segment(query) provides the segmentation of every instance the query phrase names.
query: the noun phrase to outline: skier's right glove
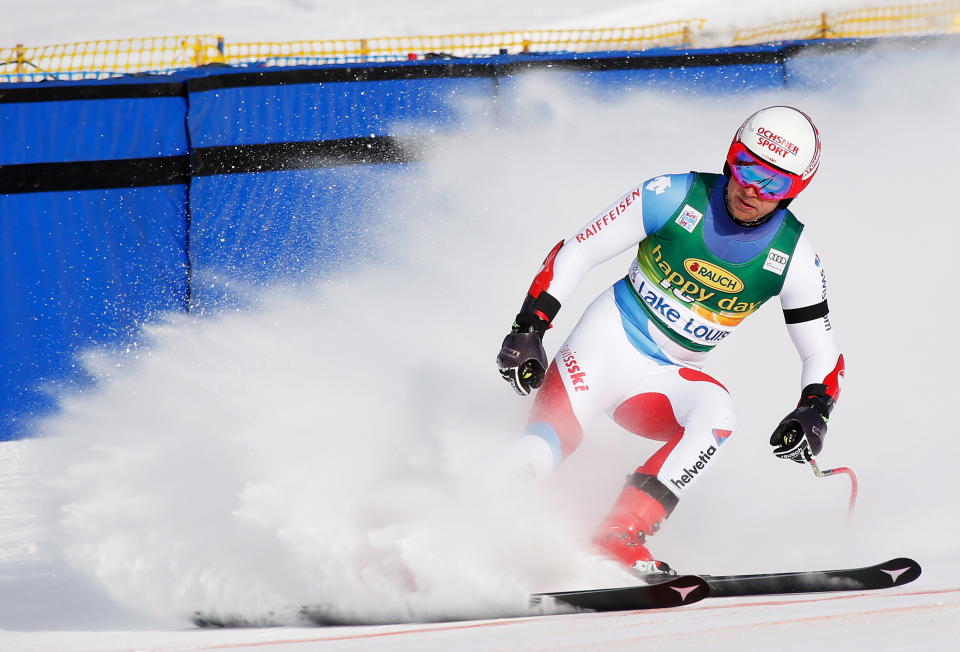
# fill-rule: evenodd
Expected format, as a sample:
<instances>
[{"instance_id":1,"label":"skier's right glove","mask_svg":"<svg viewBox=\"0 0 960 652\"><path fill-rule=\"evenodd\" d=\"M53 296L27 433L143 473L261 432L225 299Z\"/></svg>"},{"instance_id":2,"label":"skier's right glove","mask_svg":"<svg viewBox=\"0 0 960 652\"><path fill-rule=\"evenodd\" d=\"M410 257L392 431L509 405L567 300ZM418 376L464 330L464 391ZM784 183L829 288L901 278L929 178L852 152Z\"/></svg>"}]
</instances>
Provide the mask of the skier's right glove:
<instances>
[{"instance_id":1,"label":"skier's right glove","mask_svg":"<svg viewBox=\"0 0 960 652\"><path fill-rule=\"evenodd\" d=\"M773 454L781 458L801 463L808 462L821 452L827 429L828 419L834 405L834 399L826 393L826 384L812 384L805 387L797 407L780 422L770 439L770 445L774 447Z\"/></svg>"},{"instance_id":2,"label":"skier's right glove","mask_svg":"<svg viewBox=\"0 0 960 652\"><path fill-rule=\"evenodd\" d=\"M546 354L542 344L542 336L550 326L548 319L552 319L559 309L559 303L546 292L541 292L539 297L535 298L528 294L520 312L517 316L509 334L504 338L497 362L501 376L521 395L526 396L534 389L539 388L543 382L548 364Z\"/></svg>"},{"instance_id":3,"label":"skier's right glove","mask_svg":"<svg viewBox=\"0 0 960 652\"><path fill-rule=\"evenodd\" d=\"M504 338L501 350L497 358L497 362L501 376L521 395L528 395L532 390L540 387L543 381L547 365L546 354L542 345L542 334L535 331L518 331L514 330Z\"/></svg>"}]
</instances>

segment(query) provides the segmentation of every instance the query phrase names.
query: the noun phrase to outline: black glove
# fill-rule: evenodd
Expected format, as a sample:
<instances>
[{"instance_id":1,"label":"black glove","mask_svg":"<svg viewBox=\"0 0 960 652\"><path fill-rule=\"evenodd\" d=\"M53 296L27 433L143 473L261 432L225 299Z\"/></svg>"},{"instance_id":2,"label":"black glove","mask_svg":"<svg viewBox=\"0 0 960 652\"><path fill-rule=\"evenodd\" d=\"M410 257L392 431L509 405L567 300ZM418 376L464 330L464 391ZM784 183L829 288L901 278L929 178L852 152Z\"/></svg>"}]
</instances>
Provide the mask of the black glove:
<instances>
[{"instance_id":1,"label":"black glove","mask_svg":"<svg viewBox=\"0 0 960 652\"><path fill-rule=\"evenodd\" d=\"M542 334L535 332L511 332L504 339L500 353L497 357L497 363L502 377L511 384L520 395L528 395L532 389L540 387L543 381L547 365L547 357L541 342Z\"/></svg>"},{"instance_id":2,"label":"black glove","mask_svg":"<svg viewBox=\"0 0 960 652\"><path fill-rule=\"evenodd\" d=\"M802 463L808 462L822 450L829 417L834 405L834 400L826 392L826 384L811 384L804 388L801 399L797 407L780 422L770 439L770 445L775 447L773 453L780 458Z\"/></svg>"},{"instance_id":3,"label":"black glove","mask_svg":"<svg viewBox=\"0 0 960 652\"><path fill-rule=\"evenodd\" d=\"M542 336L550 326L550 321L556 316L561 304L546 291L541 291L536 298L528 293L519 313L516 317L510 333L504 338L497 362L501 376L521 395L526 396L534 389L539 388L543 382L548 363L542 343Z\"/></svg>"},{"instance_id":4,"label":"black glove","mask_svg":"<svg viewBox=\"0 0 960 652\"><path fill-rule=\"evenodd\" d=\"M542 343L543 334L549 327L549 323L534 312L535 306L533 298L528 295L523 307L517 316L510 332L504 339L501 350L496 359L501 375L520 395L527 396L532 389L540 387L543 381L548 363Z\"/></svg>"}]
</instances>

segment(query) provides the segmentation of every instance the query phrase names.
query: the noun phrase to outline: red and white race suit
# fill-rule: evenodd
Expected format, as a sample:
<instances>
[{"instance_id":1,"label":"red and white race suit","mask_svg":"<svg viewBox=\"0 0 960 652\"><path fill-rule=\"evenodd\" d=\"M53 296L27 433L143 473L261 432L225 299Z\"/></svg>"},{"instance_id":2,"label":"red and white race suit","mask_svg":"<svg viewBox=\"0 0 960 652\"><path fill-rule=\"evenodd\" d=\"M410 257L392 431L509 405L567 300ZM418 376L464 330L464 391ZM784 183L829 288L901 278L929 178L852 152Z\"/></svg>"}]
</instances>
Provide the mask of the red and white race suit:
<instances>
[{"instance_id":1,"label":"red and white race suit","mask_svg":"<svg viewBox=\"0 0 960 652\"><path fill-rule=\"evenodd\" d=\"M545 476L578 448L585 428L605 412L628 431L664 443L636 472L656 479L653 494L670 507L713 466L724 443L736 430L736 415L729 393L721 382L699 369L707 352L687 349L654 323L637 327L634 312L652 320L654 311L642 311L629 301L643 302L637 293L629 294L629 276L603 292L590 304L556 356L535 399L525 432L507 457L514 469L535 476ZM732 270L741 261L764 252L786 212L778 210L764 226L751 229L737 225L726 211L724 177L708 204L690 213L685 189L690 187L691 175L658 176L631 190L551 251L529 290L533 297L544 291L563 304L591 268L637 245L669 220L689 219L691 213L703 222L704 240L716 257L730 261ZM784 275L779 296L790 336L802 360L801 387L822 382L835 400L844 367L826 307L827 283L822 263L804 230L789 255L790 265L773 270Z\"/></svg>"}]
</instances>

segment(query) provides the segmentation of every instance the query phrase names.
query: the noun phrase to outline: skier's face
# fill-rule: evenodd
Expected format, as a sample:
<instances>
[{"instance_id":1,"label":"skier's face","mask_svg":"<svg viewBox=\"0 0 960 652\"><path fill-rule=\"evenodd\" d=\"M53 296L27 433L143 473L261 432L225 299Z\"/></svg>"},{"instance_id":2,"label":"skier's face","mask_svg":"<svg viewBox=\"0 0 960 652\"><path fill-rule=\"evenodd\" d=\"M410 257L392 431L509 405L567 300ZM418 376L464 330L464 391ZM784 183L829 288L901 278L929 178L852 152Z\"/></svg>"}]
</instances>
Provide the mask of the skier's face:
<instances>
[{"instance_id":1,"label":"skier's face","mask_svg":"<svg viewBox=\"0 0 960 652\"><path fill-rule=\"evenodd\" d=\"M741 186L734 178L728 181L726 197L727 207L732 217L737 221L743 223L750 223L761 219L776 209L779 200L761 198L753 186Z\"/></svg>"}]
</instances>

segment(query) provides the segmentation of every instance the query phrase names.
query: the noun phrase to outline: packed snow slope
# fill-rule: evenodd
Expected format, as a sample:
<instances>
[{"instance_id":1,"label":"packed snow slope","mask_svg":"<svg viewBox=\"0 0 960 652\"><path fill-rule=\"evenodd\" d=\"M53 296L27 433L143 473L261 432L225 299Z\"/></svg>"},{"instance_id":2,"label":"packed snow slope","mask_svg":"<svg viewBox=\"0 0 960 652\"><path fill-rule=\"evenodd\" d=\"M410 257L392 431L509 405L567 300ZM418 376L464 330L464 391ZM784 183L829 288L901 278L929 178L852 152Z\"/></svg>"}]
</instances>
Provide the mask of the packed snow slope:
<instances>
[{"instance_id":1,"label":"packed snow slope","mask_svg":"<svg viewBox=\"0 0 960 652\"><path fill-rule=\"evenodd\" d=\"M425 163L398 173L383 190L381 228L368 234L374 258L350 262L339 275L249 295L250 310L197 318L174 315L145 327L144 345L131 351L91 351L81 360L101 381L86 395L65 397L60 413L36 425L38 438L0 446L0 650L53 650L258 644L270 649L310 649L322 640L410 649L572 648L625 647L646 636L661 649L695 650L708 640L719 649L762 648L793 641L887 649L912 641L945 646L956 619L960 567L954 555L960 527L953 516L960 445L949 402L956 357L950 345L960 316L948 289L957 227L949 197L954 182L953 153L959 148L960 62L931 49L907 62L865 67L854 85L827 94L786 92L713 99L639 92L602 103L545 75L527 78L509 121L497 124L465 100L466 131L430 137ZM310 631L182 632L193 609L254 615L306 602L326 604L335 617L359 624L528 615L527 592L621 583L625 576L589 553L589 535L628 473L657 446L602 422L591 428L581 451L557 474L539 486L490 486L482 466L522 428L529 401L513 395L494 370L493 357L539 263L550 248L636 182L664 172L717 171L736 125L757 107L777 103L798 105L815 117L825 144L820 174L793 207L817 243L830 280L831 317L850 369L820 463L856 468L862 483L858 516L847 524L845 478L816 479L806 468L774 459L766 442L770 430L797 399L799 367L774 300L718 349L705 368L732 389L742 423L713 469L687 496L651 547L680 569L721 573L854 565L907 554L923 562L926 574L909 590L949 592L768 604L719 603L685 614L553 617L469 629L458 625ZM625 272L629 254L596 269L563 309L546 343L554 353L588 301Z\"/></svg>"}]
</instances>

